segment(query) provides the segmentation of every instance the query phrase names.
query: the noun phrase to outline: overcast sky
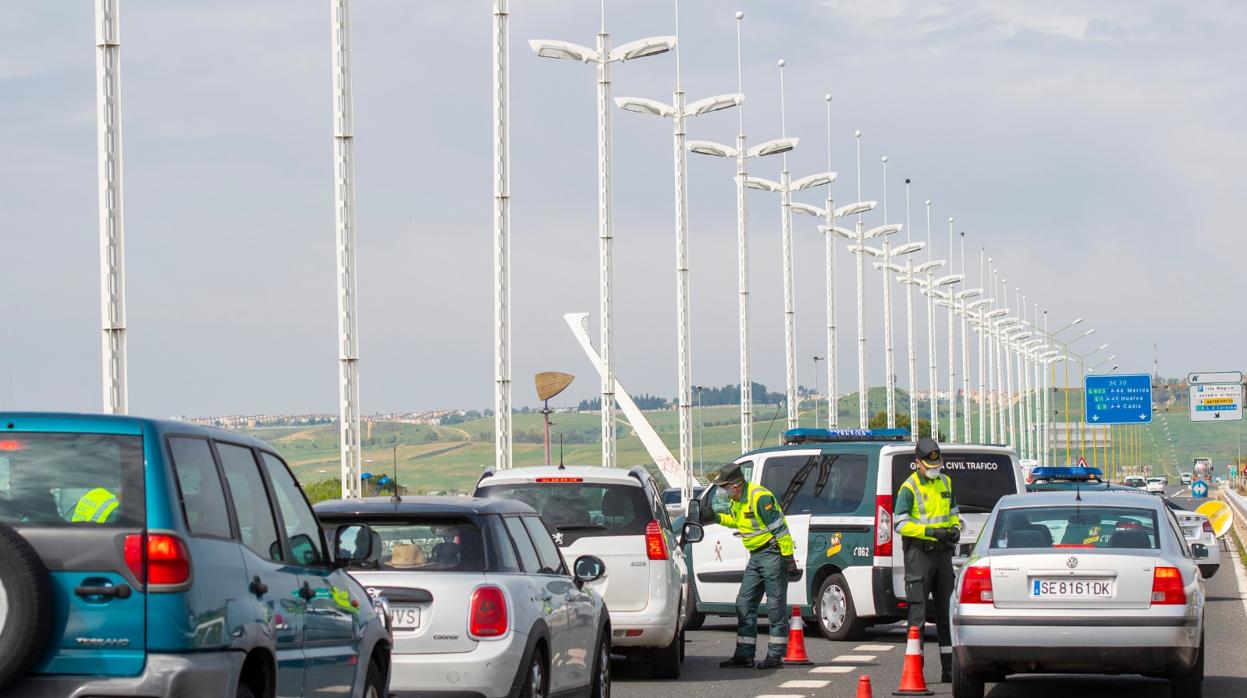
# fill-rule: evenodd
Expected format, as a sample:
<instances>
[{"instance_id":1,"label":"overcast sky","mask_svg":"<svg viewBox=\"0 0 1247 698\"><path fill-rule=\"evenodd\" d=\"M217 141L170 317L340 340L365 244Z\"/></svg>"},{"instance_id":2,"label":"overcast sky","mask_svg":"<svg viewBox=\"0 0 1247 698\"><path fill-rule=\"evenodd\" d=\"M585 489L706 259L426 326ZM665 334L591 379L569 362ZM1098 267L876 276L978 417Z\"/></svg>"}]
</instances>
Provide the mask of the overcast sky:
<instances>
[{"instance_id":1,"label":"overcast sky","mask_svg":"<svg viewBox=\"0 0 1247 698\"><path fill-rule=\"evenodd\" d=\"M833 93L832 155L837 203L856 198L853 129L862 129L863 198L883 200L880 156L889 155L889 222L904 222L904 177L913 178L913 239L927 238L922 200L932 199L936 257L947 257L948 216L965 235L970 286L979 286L978 249L984 245L1013 288L1048 311L1053 330L1080 315L1098 332L1082 348L1109 342L1122 371L1151 371L1153 342L1164 374L1242 368L1244 221L1241 164L1247 161L1247 6L1240 2L908 0L684 0L681 5L682 80L690 99L735 90L734 11L744 9L745 121L752 143L780 135L777 58L787 59L787 133L802 140L789 162L794 178L826 168L825 93ZM336 410L336 349L329 3L304 1L186 3L122 1L125 218L131 411L153 415ZM490 4L487 0L356 0L353 20L363 410L370 412L492 405ZM101 401L93 15L91 3L9 0L0 33L0 299L0 407L98 411ZM526 47L529 38L559 38L593 45L599 3L587 0L511 0L515 403L536 404L532 373L559 369L579 376L560 404L594 395L599 381L560 318L565 311L597 311L594 74L589 66L538 59ZM671 123L658 118L615 112L616 370L630 392L676 393ZM731 162L690 157L690 217L694 383L718 385L737 381L735 204ZM783 390L783 353L778 200L772 193L751 194L755 380ZM799 381L809 385L824 344L823 242L811 219L798 217L795 226ZM614 43L674 32L671 0L613 0L607 21ZM664 55L622 65L613 72L615 93L671 100L675 61ZM841 386L856 388L853 266L840 247ZM883 382L881 281L871 272L867 289L870 375ZM689 137L733 142L737 117L725 111L690 122ZM904 295L896 294L897 369L904 384ZM751 173L776 178L780 163L761 161ZM821 206L821 191L797 197Z\"/></svg>"}]
</instances>

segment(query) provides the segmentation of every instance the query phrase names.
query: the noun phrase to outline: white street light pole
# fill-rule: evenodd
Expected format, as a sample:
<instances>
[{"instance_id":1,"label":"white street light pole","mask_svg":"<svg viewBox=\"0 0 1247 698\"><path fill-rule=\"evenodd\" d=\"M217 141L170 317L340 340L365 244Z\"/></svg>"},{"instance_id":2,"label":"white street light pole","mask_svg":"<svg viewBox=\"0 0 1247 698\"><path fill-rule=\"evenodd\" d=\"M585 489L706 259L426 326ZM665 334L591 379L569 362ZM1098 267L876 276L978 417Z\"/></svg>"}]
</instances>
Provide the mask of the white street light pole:
<instances>
[{"instance_id":1,"label":"white street light pole","mask_svg":"<svg viewBox=\"0 0 1247 698\"><path fill-rule=\"evenodd\" d=\"M886 265L891 262L890 236L885 236L883 240L882 258L885 266L882 275L884 303L885 376L886 403L886 427L891 429L896 427L894 350L892 311L892 299L890 277ZM881 158L883 186L883 224L888 225L887 196L887 155Z\"/></svg>"},{"instance_id":2,"label":"white street light pole","mask_svg":"<svg viewBox=\"0 0 1247 698\"><path fill-rule=\"evenodd\" d=\"M949 443L957 443L957 399L955 361L955 337L954 324L955 306L950 288L950 303L948 309L948 352L949 408L950 426ZM954 217L948 217L949 237L948 254L951 261L953 253L953 229ZM964 278L964 274L960 275Z\"/></svg>"},{"instance_id":3,"label":"white street light pole","mask_svg":"<svg viewBox=\"0 0 1247 698\"><path fill-rule=\"evenodd\" d=\"M511 249L510 245L509 144L509 0L493 0L493 118L494 140L493 178L495 332L495 422L496 468L505 469L512 467L511 291L510 286Z\"/></svg>"},{"instance_id":4,"label":"white street light pole","mask_svg":"<svg viewBox=\"0 0 1247 698\"><path fill-rule=\"evenodd\" d=\"M693 484L692 455L692 397L690 348L691 340L691 325L689 315L689 275L687 221L687 173L686 118L738 106L744 100L741 94L727 94L706 98L686 105L680 79L679 30L678 0L675 0L676 41L675 48L675 88L671 105L644 98L622 97L615 99L616 104L625 111L671 118L674 124L673 138L675 201L676 263L678 397L677 401L680 462L686 474L685 497L691 497Z\"/></svg>"},{"instance_id":5,"label":"white street light pole","mask_svg":"<svg viewBox=\"0 0 1247 698\"><path fill-rule=\"evenodd\" d=\"M335 220L338 264L339 358L339 403L342 497L347 498L360 497L362 487L361 474L358 347L358 323L355 206L355 179L353 149L353 97L350 48L350 0L332 0L332 49L334 126Z\"/></svg>"},{"instance_id":6,"label":"white street light pole","mask_svg":"<svg viewBox=\"0 0 1247 698\"><path fill-rule=\"evenodd\" d=\"M95 4L96 74L97 102L97 169L102 335L102 391L104 413L125 415L128 411L128 376L124 260L122 125L120 78L120 33L119 0L98 0Z\"/></svg>"},{"instance_id":7,"label":"white street light pole","mask_svg":"<svg viewBox=\"0 0 1247 698\"><path fill-rule=\"evenodd\" d=\"M990 443L987 427L986 393L984 355L984 348L987 330L984 317L991 299L987 298L980 301L977 332L977 361L978 375L979 443ZM979 279L981 287L986 289L985 266L985 248L980 245L980 258Z\"/></svg>"},{"instance_id":8,"label":"white street light pole","mask_svg":"<svg viewBox=\"0 0 1247 698\"><path fill-rule=\"evenodd\" d=\"M925 287L927 291L927 329L929 368L930 412L930 434L932 438L938 439L938 398L936 340L936 332L934 316L935 289L933 273L935 265L927 270ZM928 264L933 265L931 258L932 249L931 220L931 208L932 200L925 200L927 238Z\"/></svg>"},{"instance_id":9,"label":"white street light pole","mask_svg":"<svg viewBox=\"0 0 1247 698\"><path fill-rule=\"evenodd\" d=\"M910 258L907 258L903 280L906 296L906 308L907 358L908 378L907 389L909 396L910 440L916 442L918 437L917 424L916 369L916 359L914 339L913 297L912 292L914 281L913 270L914 266ZM906 224L907 242L912 242L911 211L910 204L910 189L911 179L906 177Z\"/></svg>"},{"instance_id":10,"label":"white street light pole","mask_svg":"<svg viewBox=\"0 0 1247 698\"><path fill-rule=\"evenodd\" d=\"M653 37L626 43L612 50L610 46L610 37L606 30L606 0L601 0L601 25L595 49L569 42L552 40L530 40L530 46L539 57L579 61L596 66L597 82L596 106L597 112L599 278L601 422L602 466L614 467L616 463L615 386L613 338L613 234L612 230L610 64L665 53L675 47L675 37Z\"/></svg>"}]
</instances>

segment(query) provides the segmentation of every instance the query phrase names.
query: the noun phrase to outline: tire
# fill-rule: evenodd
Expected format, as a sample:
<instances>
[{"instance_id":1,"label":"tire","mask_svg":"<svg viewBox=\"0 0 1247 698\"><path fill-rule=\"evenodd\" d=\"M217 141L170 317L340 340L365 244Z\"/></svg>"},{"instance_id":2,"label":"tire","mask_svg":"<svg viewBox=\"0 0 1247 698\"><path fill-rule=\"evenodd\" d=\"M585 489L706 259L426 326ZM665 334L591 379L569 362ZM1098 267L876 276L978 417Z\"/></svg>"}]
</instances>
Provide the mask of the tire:
<instances>
[{"instance_id":1,"label":"tire","mask_svg":"<svg viewBox=\"0 0 1247 698\"><path fill-rule=\"evenodd\" d=\"M652 678L673 680L679 678L681 673L682 634L677 632L668 646L653 651L650 662Z\"/></svg>"},{"instance_id":2,"label":"tire","mask_svg":"<svg viewBox=\"0 0 1247 698\"><path fill-rule=\"evenodd\" d=\"M0 690L27 673L47 647L54 622L49 575L39 556L26 540L10 527L0 522Z\"/></svg>"},{"instance_id":3,"label":"tire","mask_svg":"<svg viewBox=\"0 0 1247 698\"><path fill-rule=\"evenodd\" d=\"M982 675L964 671L954 652L952 664L952 694L954 698L984 698L984 679Z\"/></svg>"},{"instance_id":4,"label":"tire","mask_svg":"<svg viewBox=\"0 0 1247 698\"><path fill-rule=\"evenodd\" d=\"M549 686L549 679L547 665L544 654L541 650L536 650L529 660L528 667L522 680L519 698L547 698Z\"/></svg>"},{"instance_id":5,"label":"tire","mask_svg":"<svg viewBox=\"0 0 1247 698\"><path fill-rule=\"evenodd\" d=\"M685 625L685 630L698 630L702 628L706 620L706 615L695 610L690 613Z\"/></svg>"},{"instance_id":6,"label":"tire","mask_svg":"<svg viewBox=\"0 0 1247 698\"><path fill-rule=\"evenodd\" d=\"M814 606L815 624L824 638L836 641L857 640L861 638L866 626L865 622L857 616L848 583L842 574L836 573L826 578L821 585Z\"/></svg>"},{"instance_id":7,"label":"tire","mask_svg":"<svg viewBox=\"0 0 1247 698\"><path fill-rule=\"evenodd\" d=\"M385 674L375 660L369 662L368 670L366 676L362 698L386 698L386 687L387 683Z\"/></svg>"},{"instance_id":8,"label":"tire","mask_svg":"<svg viewBox=\"0 0 1247 698\"><path fill-rule=\"evenodd\" d=\"M604 629L601 634L597 643L593 677L591 684L590 698L610 698L611 690L611 664L610 657L611 643L609 631Z\"/></svg>"},{"instance_id":9,"label":"tire","mask_svg":"<svg viewBox=\"0 0 1247 698\"><path fill-rule=\"evenodd\" d=\"M245 683L240 683L235 694L236 698L256 698L255 694L251 686Z\"/></svg>"},{"instance_id":10,"label":"tire","mask_svg":"<svg viewBox=\"0 0 1247 698\"><path fill-rule=\"evenodd\" d=\"M1204 640L1202 635L1195 664L1188 672L1171 677L1171 695L1175 698L1202 698L1202 685L1204 677Z\"/></svg>"}]
</instances>

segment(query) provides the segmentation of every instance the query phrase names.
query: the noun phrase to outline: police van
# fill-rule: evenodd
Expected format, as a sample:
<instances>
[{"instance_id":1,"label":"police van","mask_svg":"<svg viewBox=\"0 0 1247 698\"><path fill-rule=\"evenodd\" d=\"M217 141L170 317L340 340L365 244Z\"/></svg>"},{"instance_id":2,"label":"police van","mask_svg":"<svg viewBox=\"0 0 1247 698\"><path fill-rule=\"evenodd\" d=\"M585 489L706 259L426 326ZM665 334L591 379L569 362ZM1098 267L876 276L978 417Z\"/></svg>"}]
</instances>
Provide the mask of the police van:
<instances>
[{"instance_id":1,"label":"police van","mask_svg":"<svg viewBox=\"0 0 1247 698\"><path fill-rule=\"evenodd\" d=\"M768 488L778 498L794 540L796 562L802 571L799 579L789 581L788 604L801 607L802 616L830 640L858 639L868 625L893 622L906 617L903 553L893 530L893 501L900 486L914 471L914 446L905 429L794 429L784 433L784 445L752 451L736 459L749 482ZM963 563L989 513L1002 496L1026 492L1023 476L1013 449L1005 445L941 444L945 473L951 478L964 528L953 564ZM735 616L735 600L748 557L738 532L713 521L705 525L705 538L689 547L696 612L688 627L695 630L707 615ZM691 521L707 509L722 512L730 507L730 497L716 485L689 504Z\"/></svg>"}]
</instances>

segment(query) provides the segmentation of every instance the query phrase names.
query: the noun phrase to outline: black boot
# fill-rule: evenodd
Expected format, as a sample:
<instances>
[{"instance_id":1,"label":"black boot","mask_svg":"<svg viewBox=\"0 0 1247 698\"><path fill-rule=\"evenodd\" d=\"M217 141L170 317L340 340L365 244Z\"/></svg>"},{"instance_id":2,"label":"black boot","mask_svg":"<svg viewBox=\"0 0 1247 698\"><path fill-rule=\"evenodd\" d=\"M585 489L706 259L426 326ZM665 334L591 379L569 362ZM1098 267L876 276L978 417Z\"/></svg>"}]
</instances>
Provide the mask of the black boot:
<instances>
[{"instance_id":1,"label":"black boot","mask_svg":"<svg viewBox=\"0 0 1247 698\"><path fill-rule=\"evenodd\" d=\"M941 666L940 683L951 683L952 680L951 675L951 657L948 655L941 655ZM948 660L944 658L948 656Z\"/></svg>"},{"instance_id":2,"label":"black boot","mask_svg":"<svg viewBox=\"0 0 1247 698\"><path fill-rule=\"evenodd\" d=\"M734 656L729 659L719 663L720 668L749 668L755 665L754 659L750 657L738 656Z\"/></svg>"},{"instance_id":3,"label":"black boot","mask_svg":"<svg viewBox=\"0 0 1247 698\"><path fill-rule=\"evenodd\" d=\"M768 656L756 665L759 670L770 669L781 667L783 666L783 662L782 658L776 657L770 657Z\"/></svg>"}]
</instances>

